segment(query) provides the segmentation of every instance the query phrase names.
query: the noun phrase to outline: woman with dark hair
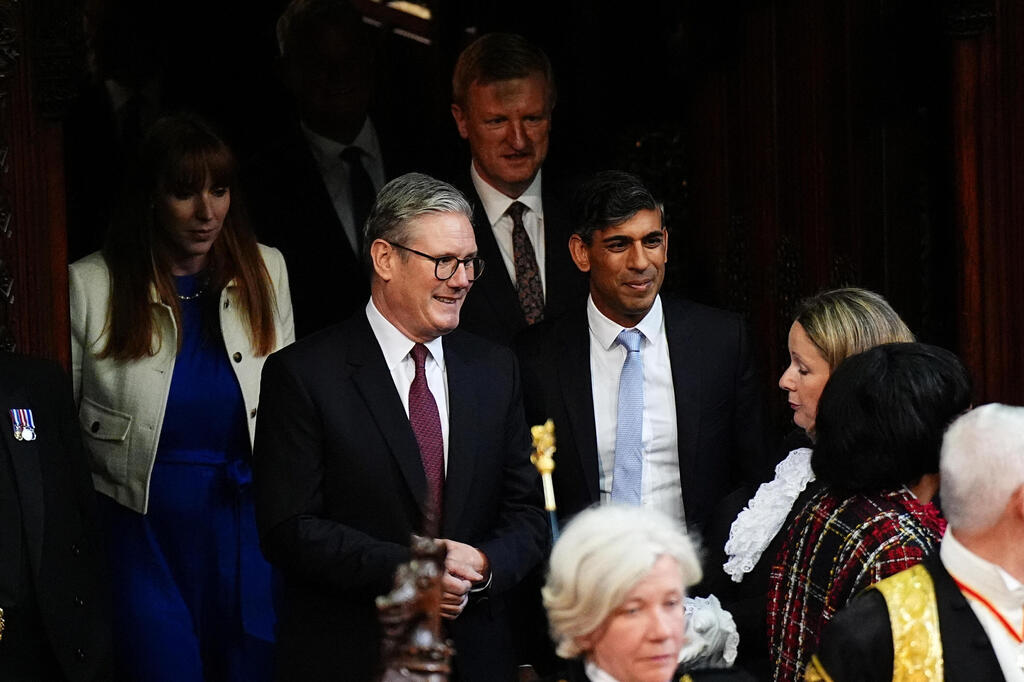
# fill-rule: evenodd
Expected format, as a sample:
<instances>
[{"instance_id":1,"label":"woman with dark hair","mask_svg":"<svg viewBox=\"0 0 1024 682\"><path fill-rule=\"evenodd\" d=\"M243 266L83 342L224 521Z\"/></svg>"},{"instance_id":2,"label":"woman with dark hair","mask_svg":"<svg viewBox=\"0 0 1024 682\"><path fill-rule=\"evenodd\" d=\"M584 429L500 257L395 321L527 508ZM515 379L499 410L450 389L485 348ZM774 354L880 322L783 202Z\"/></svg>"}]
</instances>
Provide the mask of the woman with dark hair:
<instances>
[{"instance_id":1,"label":"woman with dark hair","mask_svg":"<svg viewBox=\"0 0 1024 682\"><path fill-rule=\"evenodd\" d=\"M73 379L81 429L91 455L93 480L103 505L115 600L115 634L118 675L131 680L269 679L274 626L270 568L259 552L250 489L250 462L262 366L269 353L293 341L294 335L286 269L279 251L258 245L246 222L237 193L235 160L227 146L202 120L180 114L156 122L143 143L139 163L111 225L104 249L70 265Z\"/></svg>"},{"instance_id":2,"label":"woman with dark hair","mask_svg":"<svg viewBox=\"0 0 1024 682\"><path fill-rule=\"evenodd\" d=\"M824 488L809 500L794 518L770 572L767 626L774 680L800 680L826 623L862 589L923 560L936 552L946 525L932 501L938 490L938 459L944 429L970 405L970 382L965 369L952 353L923 343L885 344L846 359L830 377L817 406L812 468Z\"/></svg>"}]
</instances>

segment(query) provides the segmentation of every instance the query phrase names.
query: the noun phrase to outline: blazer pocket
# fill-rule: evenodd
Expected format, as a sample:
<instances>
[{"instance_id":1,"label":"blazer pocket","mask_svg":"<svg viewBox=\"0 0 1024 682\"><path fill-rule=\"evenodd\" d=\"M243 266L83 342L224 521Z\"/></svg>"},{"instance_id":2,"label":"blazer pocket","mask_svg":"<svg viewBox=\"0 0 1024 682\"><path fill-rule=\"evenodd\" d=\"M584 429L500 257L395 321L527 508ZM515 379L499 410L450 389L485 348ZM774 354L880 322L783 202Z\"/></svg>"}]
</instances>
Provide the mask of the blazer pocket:
<instances>
[{"instance_id":1,"label":"blazer pocket","mask_svg":"<svg viewBox=\"0 0 1024 682\"><path fill-rule=\"evenodd\" d=\"M80 427L91 455L92 469L94 473L118 485L123 484L127 477L128 457L131 439L129 437L133 416L99 404L86 397L82 397L79 412Z\"/></svg>"}]
</instances>

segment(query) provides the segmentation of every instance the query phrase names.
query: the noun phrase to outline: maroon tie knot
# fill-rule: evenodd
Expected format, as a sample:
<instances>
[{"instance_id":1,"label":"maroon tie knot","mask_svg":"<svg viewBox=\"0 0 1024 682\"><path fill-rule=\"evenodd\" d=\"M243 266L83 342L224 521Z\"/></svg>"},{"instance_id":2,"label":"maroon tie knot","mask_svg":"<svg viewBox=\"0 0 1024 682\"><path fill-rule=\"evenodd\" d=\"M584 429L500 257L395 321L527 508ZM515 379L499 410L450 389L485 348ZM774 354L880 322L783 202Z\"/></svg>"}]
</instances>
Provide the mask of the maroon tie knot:
<instances>
[{"instance_id":1,"label":"maroon tie knot","mask_svg":"<svg viewBox=\"0 0 1024 682\"><path fill-rule=\"evenodd\" d=\"M425 345L421 343L416 343L411 352L415 365L415 373L417 378L425 376L425 361L429 352Z\"/></svg>"}]
</instances>

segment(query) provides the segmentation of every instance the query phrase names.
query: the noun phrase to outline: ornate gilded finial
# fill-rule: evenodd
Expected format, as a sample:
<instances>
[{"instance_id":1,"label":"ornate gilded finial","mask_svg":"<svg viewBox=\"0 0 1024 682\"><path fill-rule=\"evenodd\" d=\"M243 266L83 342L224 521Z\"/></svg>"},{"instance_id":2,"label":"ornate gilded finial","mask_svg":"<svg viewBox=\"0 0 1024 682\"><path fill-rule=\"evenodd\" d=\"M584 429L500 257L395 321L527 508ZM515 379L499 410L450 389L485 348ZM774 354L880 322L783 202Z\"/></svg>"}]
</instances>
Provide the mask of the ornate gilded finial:
<instances>
[{"instance_id":1,"label":"ornate gilded finial","mask_svg":"<svg viewBox=\"0 0 1024 682\"><path fill-rule=\"evenodd\" d=\"M531 456L531 461L537 469L541 476L544 494L545 508L548 512L551 526L553 540L557 540L559 535L555 499L551 474L555 467L554 457L555 447L554 423L550 418L542 425L531 426L534 452Z\"/></svg>"}]
</instances>

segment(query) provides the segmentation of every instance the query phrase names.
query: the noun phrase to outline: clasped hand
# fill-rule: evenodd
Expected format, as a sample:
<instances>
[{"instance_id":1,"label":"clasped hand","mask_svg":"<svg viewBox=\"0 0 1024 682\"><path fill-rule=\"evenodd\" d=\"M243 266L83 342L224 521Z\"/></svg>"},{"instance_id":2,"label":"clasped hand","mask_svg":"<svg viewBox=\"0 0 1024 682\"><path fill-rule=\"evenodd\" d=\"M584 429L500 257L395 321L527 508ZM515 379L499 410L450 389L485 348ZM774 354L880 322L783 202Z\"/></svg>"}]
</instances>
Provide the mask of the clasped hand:
<instances>
[{"instance_id":1,"label":"clasped hand","mask_svg":"<svg viewBox=\"0 0 1024 682\"><path fill-rule=\"evenodd\" d=\"M489 576L489 562L486 556L476 548L466 544L447 539L438 539L446 546L445 574L442 580L441 615L447 619L454 619L459 616L468 602L469 594L474 585L484 584Z\"/></svg>"}]
</instances>

